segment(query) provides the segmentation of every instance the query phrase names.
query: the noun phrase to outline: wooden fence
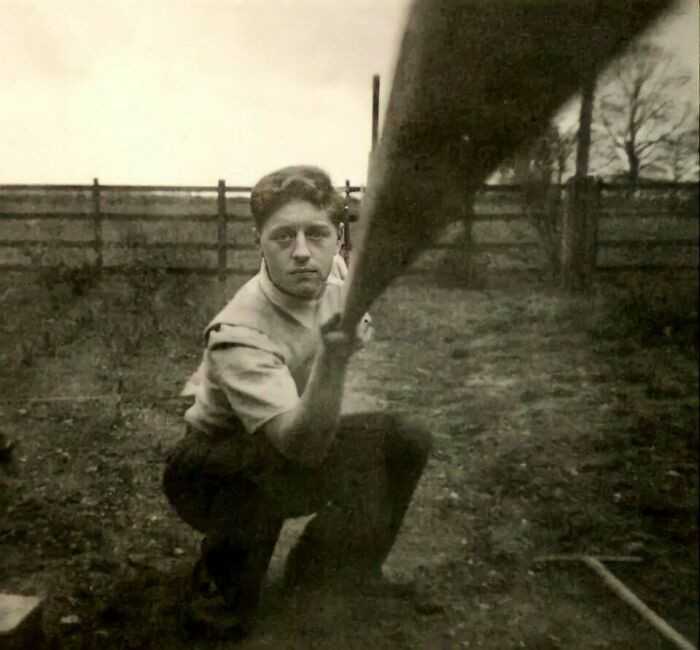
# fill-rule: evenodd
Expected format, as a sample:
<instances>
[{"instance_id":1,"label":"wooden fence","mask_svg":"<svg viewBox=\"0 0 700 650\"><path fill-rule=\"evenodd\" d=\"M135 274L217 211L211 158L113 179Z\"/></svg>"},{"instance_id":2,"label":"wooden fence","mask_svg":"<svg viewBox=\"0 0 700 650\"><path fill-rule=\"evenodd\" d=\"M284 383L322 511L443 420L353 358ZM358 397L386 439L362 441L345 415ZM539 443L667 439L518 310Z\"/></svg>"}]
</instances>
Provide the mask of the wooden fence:
<instances>
[{"instance_id":1,"label":"wooden fence","mask_svg":"<svg viewBox=\"0 0 700 650\"><path fill-rule=\"evenodd\" d=\"M249 186L227 186L224 180L213 186L168 186L102 185L96 178L92 185L0 185L0 269L19 271L87 264L101 271L114 272L138 271L145 266L163 267L171 271L216 274L222 277L232 273L250 273L259 259L253 236L253 222L248 203Z\"/></svg>"},{"instance_id":2,"label":"wooden fence","mask_svg":"<svg viewBox=\"0 0 700 650\"><path fill-rule=\"evenodd\" d=\"M248 200L251 187L229 186L222 180L212 186L165 186L101 185L96 178L92 185L0 185L0 269L18 271L89 265L102 271L125 273L153 266L179 272L208 273L224 278L232 274L252 274L260 264ZM411 273L431 273L447 268L454 273L456 252L463 256L462 262L472 268L510 270L546 270L562 248L562 225L566 225L572 187L551 187L545 196L514 185L484 185L473 202L409 269ZM631 187L596 183L594 201L587 204L594 217L593 265L600 270L675 268L697 268L698 246L698 185L661 183ZM339 191L345 194L350 213L356 210L357 198L363 188L347 182ZM363 223L351 224L351 244Z\"/></svg>"}]
</instances>

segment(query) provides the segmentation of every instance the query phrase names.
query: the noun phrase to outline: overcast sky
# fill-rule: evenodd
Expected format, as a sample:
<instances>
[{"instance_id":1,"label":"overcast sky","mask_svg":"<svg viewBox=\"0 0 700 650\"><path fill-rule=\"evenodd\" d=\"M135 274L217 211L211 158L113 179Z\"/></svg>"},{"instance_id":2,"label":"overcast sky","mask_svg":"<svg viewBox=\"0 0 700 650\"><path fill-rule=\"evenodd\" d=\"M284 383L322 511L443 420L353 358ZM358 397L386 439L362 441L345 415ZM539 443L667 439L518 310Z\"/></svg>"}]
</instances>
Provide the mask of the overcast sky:
<instances>
[{"instance_id":1,"label":"overcast sky","mask_svg":"<svg viewBox=\"0 0 700 650\"><path fill-rule=\"evenodd\" d=\"M408 0L0 0L0 183L89 183L95 176L105 183L212 184L222 177L230 184L251 184L263 173L287 164L307 162L324 166L337 182L365 183L371 124L371 75L382 75L382 100L385 100ZM658 40L677 53L695 79L689 95L697 99L698 49L698 0L683 0L659 29Z\"/></svg>"}]
</instances>

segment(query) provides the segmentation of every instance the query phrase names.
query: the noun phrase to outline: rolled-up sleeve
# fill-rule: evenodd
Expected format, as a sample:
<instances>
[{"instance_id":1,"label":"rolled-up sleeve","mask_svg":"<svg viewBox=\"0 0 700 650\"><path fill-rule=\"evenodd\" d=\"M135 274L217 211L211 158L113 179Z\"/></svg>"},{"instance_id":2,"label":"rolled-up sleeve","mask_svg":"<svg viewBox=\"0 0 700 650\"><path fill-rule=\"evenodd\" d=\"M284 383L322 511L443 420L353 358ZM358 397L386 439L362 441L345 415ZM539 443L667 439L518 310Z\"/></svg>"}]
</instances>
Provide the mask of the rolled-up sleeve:
<instances>
[{"instance_id":1,"label":"rolled-up sleeve","mask_svg":"<svg viewBox=\"0 0 700 650\"><path fill-rule=\"evenodd\" d=\"M241 421L248 432L253 433L274 417L295 407L299 399L296 384L279 350L265 335L245 327L222 326L219 330L210 332L206 355L206 366L208 378L226 397L232 409Z\"/></svg>"}]
</instances>

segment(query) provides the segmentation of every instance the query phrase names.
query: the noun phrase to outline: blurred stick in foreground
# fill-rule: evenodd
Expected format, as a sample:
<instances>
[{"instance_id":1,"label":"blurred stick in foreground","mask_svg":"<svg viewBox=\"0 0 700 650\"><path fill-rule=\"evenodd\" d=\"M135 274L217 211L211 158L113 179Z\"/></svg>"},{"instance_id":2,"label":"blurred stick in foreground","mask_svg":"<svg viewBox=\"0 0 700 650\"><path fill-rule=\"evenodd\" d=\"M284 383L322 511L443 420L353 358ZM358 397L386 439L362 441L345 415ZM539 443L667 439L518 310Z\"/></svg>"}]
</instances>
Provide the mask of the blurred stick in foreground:
<instances>
[{"instance_id":1,"label":"blurred stick in foreground","mask_svg":"<svg viewBox=\"0 0 700 650\"><path fill-rule=\"evenodd\" d=\"M355 245L356 256L350 269L344 327L351 332L368 307L445 226L460 214L460 208L497 167L530 139L537 137L560 107L577 92L590 75L598 72L671 4L670 0L481 0L416 0L409 11L381 137L372 155L368 184L359 215L365 226L362 238Z\"/></svg>"}]
</instances>

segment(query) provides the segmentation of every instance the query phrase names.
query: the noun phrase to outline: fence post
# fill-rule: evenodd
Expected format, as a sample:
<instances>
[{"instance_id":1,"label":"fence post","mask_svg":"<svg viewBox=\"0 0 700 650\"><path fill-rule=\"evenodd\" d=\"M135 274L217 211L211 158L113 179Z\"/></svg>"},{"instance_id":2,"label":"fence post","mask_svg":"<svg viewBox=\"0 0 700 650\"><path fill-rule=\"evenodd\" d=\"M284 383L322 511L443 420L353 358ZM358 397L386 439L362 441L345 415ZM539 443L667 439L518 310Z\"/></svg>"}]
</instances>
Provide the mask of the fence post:
<instances>
[{"instance_id":1,"label":"fence post","mask_svg":"<svg viewBox=\"0 0 700 650\"><path fill-rule=\"evenodd\" d=\"M343 221L343 232L342 255L347 265L349 263L350 253L352 249L352 246L350 230L350 212L349 214L351 192L350 189L351 186L349 178L345 180L345 201Z\"/></svg>"},{"instance_id":2,"label":"fence post","mask_svg":"<svg viewBox=\"0 0 700 650\"><path fill-rule=\"evenodd\" d=\"M94 249L96 254L95 265L98 272L102 270L103 264L103 241L102 224L101 201L101 190L98 178L94 178L92 187L93 219Z\"/></svg>"},{"instance_id":3,"label":"fence post","mask_svg":"<svg viewBox=\"0 0 700 650\"><path fill-rule=\"evenodd\" d=\"M467 287L472 287L475 279L474 274L474 240L473 233L474 205L474 198L464 203L461 213L461 219L463 227L463 270L466 274L467 282Z\"/></svg>"},{"instance_id":4,"label":"fence post","mask_svg":"<svg viewBox=\"0 0 700 650\"><path fill-rule=\"evenodd\" d=\"M218 242L218 277L221 284L225 284L226 279L227 261L227 220L226 197L226 185L225 180L221 179L218 181L217 194L217 203L218 225L217 236Z\"/></svg>"},{"instance_id":5,"label":"fence post","mask_svg":"<svg viewBox=\"0 0 700 650\"><path fill-rule=\"evenodd\" d=\"M565 290L572 292L585 291L590 289L595 271L597 259L598 215L600 204L600 185L593 176L574 177L568 182L567 193L564 208L561 245L562 249L562 284Z\"/></svg>"}]
</instances>

